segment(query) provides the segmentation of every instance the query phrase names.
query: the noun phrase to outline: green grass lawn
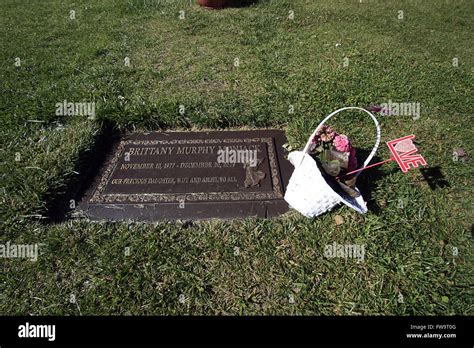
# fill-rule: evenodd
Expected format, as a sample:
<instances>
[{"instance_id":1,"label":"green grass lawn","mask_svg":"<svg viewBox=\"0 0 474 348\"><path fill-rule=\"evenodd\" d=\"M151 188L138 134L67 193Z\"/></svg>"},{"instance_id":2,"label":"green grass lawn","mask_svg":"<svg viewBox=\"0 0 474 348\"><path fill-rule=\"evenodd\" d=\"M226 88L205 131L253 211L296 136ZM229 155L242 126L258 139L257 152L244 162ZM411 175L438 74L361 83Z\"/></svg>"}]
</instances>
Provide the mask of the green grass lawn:
<instances>
[{"instance_id":1,"label":"green grass lawn","mask_svg":"<svg viewBox=\"0 0 474 348\"><path fill-rule=\"evenodd\" d=\"M115 0L90 1L80 0L1 0L0 19L1 213L0 243L41 244L39 261L0 259L0 313L32 315L145 314L199 314L432 315L473 314L473 162L452 161L452 149L459 146L474 156L473 121L474 46L472 42L474 2L470 1L344 1L262 0L249 7L211 11L200 8L193 1ZM253 219L226 221L134 223L96 223L74 219L56 223L47 219L58 207L51 202L69 201L71 188L81 177L84 159L95 155L90 151L100 139L105 140L107 124L119 131L172 129L285 128L291 147L300 149L321 119L339 107L378 104L390 101L421 103L421 117L381 116L382 142L413 133L428 164L444 175L444 184L432 189L418 170L403 175L392 163L360 176L371 211L362 217L343 206L311 221L293 211L273 220ZM362 115L348 112L331 123L351 135L357 147L369 148L373 141L373 125ZM63 101L96 103L96 118L55 116L55 104ZM326 244L365 244L365 261L339 258L329 259L323 255ZM390 155L384 144L377 155L382 159ZM334 216L341 215L345 223L336 227ZM182 104L186 110L183 116L177 111Z\"/></svg>"}]
</instances>

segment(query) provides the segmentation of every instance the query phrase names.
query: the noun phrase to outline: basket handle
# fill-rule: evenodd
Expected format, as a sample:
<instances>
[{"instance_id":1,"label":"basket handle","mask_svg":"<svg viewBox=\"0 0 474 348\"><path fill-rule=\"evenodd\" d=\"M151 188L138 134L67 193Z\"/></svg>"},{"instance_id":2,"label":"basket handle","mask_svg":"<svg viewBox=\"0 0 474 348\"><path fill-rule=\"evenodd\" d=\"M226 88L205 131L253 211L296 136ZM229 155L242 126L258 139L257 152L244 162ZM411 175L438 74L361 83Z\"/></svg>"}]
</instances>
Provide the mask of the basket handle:
<instances>
[{"instance_id":1,"label":"basket handle","mask_svg":"<svg viewBox=\"0 0 474 348\"><path fill-rule=\"evenodd\" d=\"M371 152L368 156L363 165L365 168L372 159L376 152L379 146L381 138L381 131L380 126L376 118L372 113L365 109L358 107L343 107L333 112L326 117L321 122L309 138L307 143L303 151L304 153L308 153L309 147L310 149L312 139L314 138L317 132L325 123L325 122L338 113L342 111L349 110L359 110L364 112L370 116L374 122L376 127L376 141L374 146ZM360 172L356 174L356 176L360 174ZM305 157L303 156L302 160Z\"/></svg>"}]
</instances>

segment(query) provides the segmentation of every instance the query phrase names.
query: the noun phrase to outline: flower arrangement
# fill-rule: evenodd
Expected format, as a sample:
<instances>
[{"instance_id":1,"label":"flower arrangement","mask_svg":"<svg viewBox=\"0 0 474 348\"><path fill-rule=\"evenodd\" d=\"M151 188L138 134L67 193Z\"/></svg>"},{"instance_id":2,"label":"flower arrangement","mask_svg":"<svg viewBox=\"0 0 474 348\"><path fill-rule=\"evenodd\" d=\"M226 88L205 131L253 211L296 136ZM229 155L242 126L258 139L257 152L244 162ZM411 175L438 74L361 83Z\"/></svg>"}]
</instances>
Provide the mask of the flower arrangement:
<instances>
[{"instance_id":1,"label":"flower arrangement","mask_svg":"<svg viewBox=\"0 0 474 348\"><path fill-rule=\"evenodd\" d=\"M339 134L330 127L326 125L322 125L312 140L311 146L309 152L327 175L332 182L336 181L340 188L347 194L352 197L358 197L360 194L355 189L355 183L357 176L348 174L357 169L358 165L356 155L356 151L348 137L343 134Z\"/></svg>"}]
</instances>

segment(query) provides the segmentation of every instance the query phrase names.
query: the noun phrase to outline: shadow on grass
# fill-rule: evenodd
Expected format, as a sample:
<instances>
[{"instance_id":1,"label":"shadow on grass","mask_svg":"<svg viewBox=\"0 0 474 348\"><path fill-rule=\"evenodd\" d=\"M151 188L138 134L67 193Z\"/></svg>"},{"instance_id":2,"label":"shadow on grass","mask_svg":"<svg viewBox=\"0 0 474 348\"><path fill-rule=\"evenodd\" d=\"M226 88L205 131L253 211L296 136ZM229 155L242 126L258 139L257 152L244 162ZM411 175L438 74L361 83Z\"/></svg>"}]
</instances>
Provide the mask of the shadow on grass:
<instances>
[{"instance_id":1,"label":"shadow on grass","mask_svg":"<svg viewBox=\"0 0 474 348\"><path fill-rule=\"evenodd\" d=\"M428 184L431 189L433 191L439 188L443 188L450 187L450 186L444 175L441 171L441 167L437 166L438 167L432 167L424 168L420 169L421 174L423 175L424 179Z\"/></svg>"},{"instance_id":2,"label":"shadow on grass","mask_svg":"<svg viewBox=\"0 0 474 348\"><path fill-rule=\"evenodd\" d=\"M379 167L374 167L362 172L357 181L357 185L361 192L368 206L368 209L377 214L380 212L380 207L375 202L373 198L373 193L377 186L377 181L384 177L395 173L399 173L402 175L401 171L395 162L388 162L392 164L387 164L384 166L391 166L390 170L381 171ZM442 172L440 167L425 168L421 168L420 172L429 186L433 191L439 189L445 188L450 186ZM358 155L359 163L363 163L361 159L368 157L369 151L365 150L358 150ZM371 164L385 160L377 156L372 159Z\"/></svg>"},{"instance_id":3,"label":"shadow on grass","mask_svg":"<svg viewBox=\"0 0 474 348\"><path fill-rule=\"evenodd\" d=\"M383 171L380 170L380 166L372 167L361 173L357 180L357 186L362 194L367 204L368 210L377 215L381 212L381 207L377 205L373 195L376 189L380 189L377 184L379 180L386 176L398 173L402 176L402 173L398 166L394 162L390 162L385 165L386 169ZM433 191L439 189L445 188L450 186L442 172L440 167L425 168L421 168L420 172L423 176L424 180ZM370 151L367 150L357 149L357 156L360 164L369 155ZM375 156L369 164L379 162L385 160L377 156ZM387 169L388 166L392 167Z\"/></svg>"},{"instance_id":4,"label":"shadow on grass","mask_svg":"<svg viewBox=\"0 0 474 348\"><path fill-rule=\"evenodd\" d=\"M77 197L82 197L84 193L98 173L100 168L105 161L107 156L111 151L119 139L119 133L111 122L105 121L102 125L101 130L96 136L93 147L81 153L73 170L81 174L72 178L67 182L65 190L61 192L52 191L47 193L44 199L46 203L45 222L54 223L65 221L69 212L73 210L70 201L74 199L77 205Z\"/></svg>"}]
</instances>

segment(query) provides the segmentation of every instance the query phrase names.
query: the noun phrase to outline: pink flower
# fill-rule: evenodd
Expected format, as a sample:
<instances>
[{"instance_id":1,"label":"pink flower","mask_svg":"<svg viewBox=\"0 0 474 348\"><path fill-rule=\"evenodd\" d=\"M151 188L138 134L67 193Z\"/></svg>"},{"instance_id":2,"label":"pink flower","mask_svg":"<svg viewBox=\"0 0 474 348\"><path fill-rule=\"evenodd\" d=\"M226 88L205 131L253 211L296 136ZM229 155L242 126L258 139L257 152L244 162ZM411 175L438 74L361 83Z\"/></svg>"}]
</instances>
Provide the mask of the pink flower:
<instances>
[{"instance_id":1,"label":"pink flower","mask_svg":"<svg viewBox=\"0 0 474 348\"><path fill-rule=\"evenodd\" d=\"M324 142L331 142L334 138L336 134L336 132L330 127L326 125L322 125L320 129L317 131L316 136L319 136L320 140Z\"/></svg>"},{"instance_id":2,"label":"pink flower","mask_svg":"<svg viewBox=\"0 0 474 348\"><path fill-rule=\"evenodd\" d=\"M355 148L351 147L350 152L348 164L348 168L347 171L349 172L358 169L358 164L356 156L356 152Z\"/></svg>"},{"instance_id":3,"label":"pink flower","mask_svg":"<svg viewBox=\"0 0 474 348\"><path fill-rule=\"evenodd\" d=\"M337 135L334 137L333 144L334 145L336 150L342 152L348 152L350 151L352 147L350 142L347 136L342 134L341 135Z\"/></svg>"}]
</instances>

